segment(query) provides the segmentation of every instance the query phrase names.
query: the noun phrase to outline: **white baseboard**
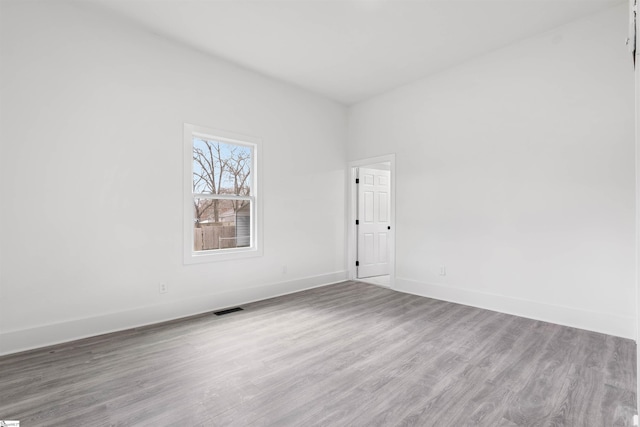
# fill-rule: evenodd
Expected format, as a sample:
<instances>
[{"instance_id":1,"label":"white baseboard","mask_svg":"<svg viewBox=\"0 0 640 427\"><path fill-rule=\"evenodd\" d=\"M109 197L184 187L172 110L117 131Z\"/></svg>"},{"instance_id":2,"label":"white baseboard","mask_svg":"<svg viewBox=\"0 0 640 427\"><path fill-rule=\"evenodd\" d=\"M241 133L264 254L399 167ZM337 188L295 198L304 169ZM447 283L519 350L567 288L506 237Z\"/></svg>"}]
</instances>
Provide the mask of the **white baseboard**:
<instances>
[{"instance_id":1,"label":"white baseboard","mask_svg":"<svg viewBox=\"0 0 640 427\"><path fill-rule=\"evenodd\" d=\"M347 271L341 271L328 274L241 289L180 300L122 311L103 314L94 317L77 319L18 330L0 332L0 355L10 354L89 337L167 321L208 312L261 300L340 282L347 279Z\"/></svg>"},{"instance_id":2,"label":"white baseboard","mask_svg":"<svg viewBox=\"0 0 640 427\"><path fill-rule=\"evenodd\" d=\"M560 306L495 294L484 293L466 289L427 283L396 277L393 289L398 291L471 306L532 319L593 331L635 340L635 318L620 316L615 314L589 311L571 307Z\"/></svg>"}]
</instances>

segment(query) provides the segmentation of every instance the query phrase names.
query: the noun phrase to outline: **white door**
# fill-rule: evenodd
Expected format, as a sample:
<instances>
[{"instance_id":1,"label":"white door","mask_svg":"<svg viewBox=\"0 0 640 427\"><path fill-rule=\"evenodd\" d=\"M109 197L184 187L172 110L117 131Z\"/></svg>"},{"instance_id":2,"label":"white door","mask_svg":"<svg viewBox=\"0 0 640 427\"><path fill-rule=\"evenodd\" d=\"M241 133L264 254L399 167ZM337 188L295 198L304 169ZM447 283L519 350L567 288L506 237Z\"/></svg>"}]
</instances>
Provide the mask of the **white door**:
<instances>
[{"instance_id":1,"label":"white door","mask_svg":"<svg viewBox=\"0 0 640 427\"><path fill-rule=\"evenodd\" d=\"M358 232L357 269L357 277L362 278L389 274L390 214L390 171L365 168L358 168L358 209L357 228Z\"/></svg>"}]
</instances>

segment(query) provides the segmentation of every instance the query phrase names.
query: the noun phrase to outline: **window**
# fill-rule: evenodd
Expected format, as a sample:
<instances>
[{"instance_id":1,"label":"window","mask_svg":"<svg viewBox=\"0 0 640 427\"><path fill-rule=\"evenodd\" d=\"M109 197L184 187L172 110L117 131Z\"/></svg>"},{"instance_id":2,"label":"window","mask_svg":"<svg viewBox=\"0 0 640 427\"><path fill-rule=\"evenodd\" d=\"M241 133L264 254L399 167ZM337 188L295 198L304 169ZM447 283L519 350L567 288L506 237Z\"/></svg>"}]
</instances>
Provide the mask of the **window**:
<instances>
[{"instance_id":1,"label":"window","mask_svg":"<svg viewBox=\"0 0 640 427\"><path fill-rule=\"evenodd\" d=\"M185 124L184 131L185 159L185 263L194 263L223 260L261 255L258 234L259 205L258 192L258 167L257 163L259 139Z\"/></svg>"}]
</instances>

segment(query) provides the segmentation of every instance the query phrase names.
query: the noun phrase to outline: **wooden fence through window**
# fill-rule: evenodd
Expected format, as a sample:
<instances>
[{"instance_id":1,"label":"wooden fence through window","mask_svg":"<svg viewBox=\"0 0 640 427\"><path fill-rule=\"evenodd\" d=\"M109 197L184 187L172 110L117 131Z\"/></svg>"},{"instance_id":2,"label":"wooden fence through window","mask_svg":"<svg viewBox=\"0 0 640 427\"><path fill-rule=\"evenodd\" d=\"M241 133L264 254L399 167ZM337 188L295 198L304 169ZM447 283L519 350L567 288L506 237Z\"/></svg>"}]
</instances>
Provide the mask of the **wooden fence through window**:
<instances>
[{"instance_id":1,"label":"wooden fence through window","mask_svg":"<svg viewBox=\"0 0 640 427\"><path fill-rule=\"evenodd\" d=\"M213 226L203 226L199 228L194 228L194 250L196 251L218 249L233 248L237 247L236 238L236 226L223 226L215 225Z\"/></svg>"}]
</instances>

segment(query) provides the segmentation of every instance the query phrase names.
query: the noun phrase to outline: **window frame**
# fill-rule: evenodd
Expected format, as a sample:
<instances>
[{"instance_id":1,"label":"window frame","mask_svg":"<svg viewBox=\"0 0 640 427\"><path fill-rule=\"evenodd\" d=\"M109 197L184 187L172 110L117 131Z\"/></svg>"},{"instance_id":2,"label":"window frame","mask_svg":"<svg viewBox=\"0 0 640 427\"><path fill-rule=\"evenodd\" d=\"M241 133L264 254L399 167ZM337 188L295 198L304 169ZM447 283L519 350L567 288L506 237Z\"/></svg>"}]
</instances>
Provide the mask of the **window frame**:
<instances>
[{"instance_id":1,"label":"window frame","mask_svg":"<svg viewBox=\"0 0 640 427\"><path fill-rule=\"evenodd\" d=\"M261 181L261 139L254 137L226 131L184 123L184 150L183 154L184 168L183 198L184 218L184 243L183 258L184 264L194 264L247 258L251 257L262 256L262 200L259 185ZM217 194L202 194L193 192L193 136L225 143L249 147L251 151L251 165L250 182L251 194L247 196L241 196ZM249 200L251 208L250 233L250 247L230 248L199 251L194 250L194 198L245 200Z\"/></svg>"}]
</instances>

